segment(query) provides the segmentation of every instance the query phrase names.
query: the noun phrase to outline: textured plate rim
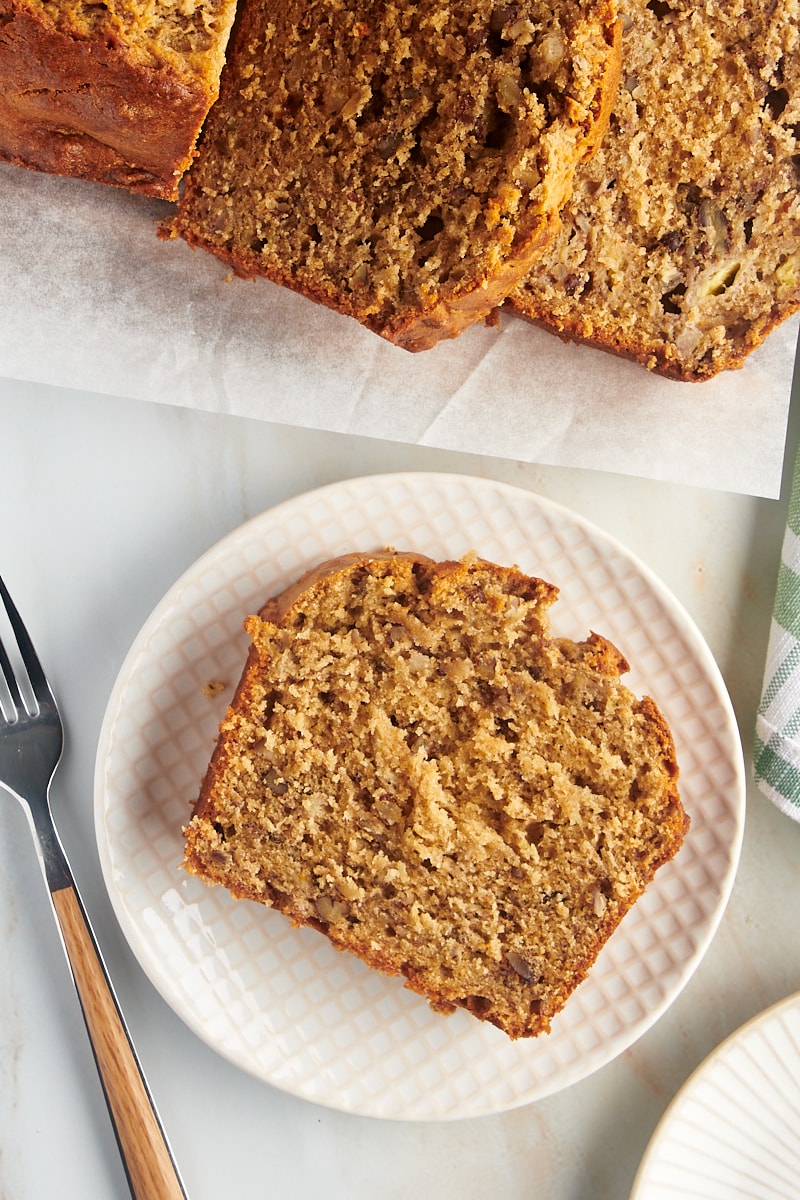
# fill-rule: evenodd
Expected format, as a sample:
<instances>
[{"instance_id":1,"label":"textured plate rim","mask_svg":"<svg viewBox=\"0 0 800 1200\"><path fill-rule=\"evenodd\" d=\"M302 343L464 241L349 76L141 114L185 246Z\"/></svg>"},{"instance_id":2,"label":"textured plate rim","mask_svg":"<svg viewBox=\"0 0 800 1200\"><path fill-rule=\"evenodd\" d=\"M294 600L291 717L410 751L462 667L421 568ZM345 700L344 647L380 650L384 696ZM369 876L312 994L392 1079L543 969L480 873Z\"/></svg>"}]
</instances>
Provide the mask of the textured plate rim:
<instances>
[{"instance_id":1,"label":"textured plate rim","mask_svg":"<svg viewBox=\"0 0 800 1200\"><path fill-rule=\"evenodd\" d=\"M348 477L295 494L247 519L217 540L177 577L140 627L121 664L104 713L95 760L94 795L95 832L102 874L111 905L128 945L153 986L165 1002L204 1043L236 1067L282 1092L350 1114L385 1117L368 1109L307 1095L303 1090L268 1075L218 1046L201 1021L188 1013L168 986L166 975L117 890L105 826L105 768L120 707L129 683L130 669L154 631L160 627L166 614L177 605L196 573L259 525L276 521L298 504L306 505L343 490L365 486L375 488L398 484L420 487L459 485L475 492L493 492L513 505L520 502L550 513L578 528L625 560L656 595L689 644L721 710L731 742L729 764L732 770L730 817L733 826L726 872L719 877L716 907L709 913L693 954L686 957L673 985L632 1027L627 1037L614 1039L614 1049L587 1068L579 1062L561 1070L557 1076L502 1105L491 1104L443 1113L407 1114L402 1111L390 1114L388 1119L446 1121L495 1114L546 1098L588 1077L627 1050L656 1023L687 985L711 944L728 903L738 867L744 831L746 786L743 754L734 710L718 665L693 618L657 574L619 540L591 520L540 493L483 477L454 472L410 471Z\"/></svg>"},{"instance_id":2,"label":"textured plate rim","mask_svg":"<svg viewBox=\"0 0 800 1200\"><path fill-rule=\"evenodd\" d=\"M672 1127L680 1118L684 1105L690 1101L696 1088L710 1071L733 1051L746 1043L752 1035L772 1024L785 1013L800 1007L800 990L767 1007L744 1022L715 1047L688 1076L664 1111L651 1137L640 1162L628 1200L646 1200L646 1190L650 1185L649 1175L658 1163L659 1156L670 1138Z\"/></svg>"}]
</instances>

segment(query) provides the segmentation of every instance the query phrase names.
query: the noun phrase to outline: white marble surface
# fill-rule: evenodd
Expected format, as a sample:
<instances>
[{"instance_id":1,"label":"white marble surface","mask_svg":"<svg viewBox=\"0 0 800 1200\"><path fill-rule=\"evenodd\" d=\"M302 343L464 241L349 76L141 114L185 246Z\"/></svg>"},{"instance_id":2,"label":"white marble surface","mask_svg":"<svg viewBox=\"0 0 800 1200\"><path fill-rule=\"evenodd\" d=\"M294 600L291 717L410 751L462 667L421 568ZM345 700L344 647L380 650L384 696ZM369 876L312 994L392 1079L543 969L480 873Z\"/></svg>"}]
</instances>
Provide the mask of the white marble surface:
<instances>
[{"instance_id":1,"label":"white marble surface","mask_svg":"<svg viewBox=\"0 0 800 1200\"><path fill-rule=\"evenodd\" d=\"M66 714L69 744L53 792L57 821L192 1200L275 1197L353 1200L423 1196L525 1200L625 1200L649 1137L675 1091L710 1050L747 1018L800 987L800 945L796 933L800 880L800 831L750 787L743 856L734 892L718 934L694 978L660 1021L624 1055L580 1084L535 1105L479 1120L441 1124L390 1123L341 1115L280 1094L231 1067L185 1028L148 983L117 928L102 882L93 832L92 787L97 738L109 692L129 645L153 607L182 571L222 535L275 502L322 483L376 471L426 469L485 475L545 494L588 516L620 539L657 572L693 615L721 666L738 715L748 764L787 498L771 501L614 475L530 465L282 426L0 379L0 569L29 625ZM2 798L0 823L0 1195L5 1200L122 1200L128 1193L25 821L13 800ZM788 457L795 451L800 412L792 411Z\"/></svg>"}]
</instances>

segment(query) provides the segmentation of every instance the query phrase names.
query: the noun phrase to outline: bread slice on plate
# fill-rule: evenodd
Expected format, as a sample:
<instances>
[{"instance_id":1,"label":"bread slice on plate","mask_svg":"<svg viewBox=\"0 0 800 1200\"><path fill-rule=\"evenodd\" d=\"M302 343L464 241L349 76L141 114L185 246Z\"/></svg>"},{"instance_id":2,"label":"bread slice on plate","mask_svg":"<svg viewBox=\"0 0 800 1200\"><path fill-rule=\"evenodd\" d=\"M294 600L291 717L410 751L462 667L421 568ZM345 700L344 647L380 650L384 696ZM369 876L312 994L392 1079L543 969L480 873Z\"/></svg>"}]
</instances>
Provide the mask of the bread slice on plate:
<instances>
[{"instance_id":1,"label":"bread slice on plate","mask_svg":"<svg viewBox=\"0 0 800 1200\"><path fill-rule=\"evenodd\" d=\"M227 41L235 10L235 0L184 0L179 4L144 4L131 0L51 0L0 0L0 159L21 166L121 187L151 196L174 199L208 109L216 98Z\"/></svg>"},{"instance_id":2,"label":"bread slice on plate","mask_svg":"<svg viewBox=\"0 0 800 1200\"><path fill-rule=\"evenodd\" d=\"M667 724L651 698L637 699L619 680L628 665L614 645L594 633L581 643L551 636L547 613L558 591L544 580L473 558L439 564L415 553L351 555L321 565L245 622L253 644L184 837L186 870L241 897L275 907L298 924L312 926L374 968L401 976L441 1014L464 1008L516 1039L542 1033L590 969L604 943L661 866L677 853L689 823L678 796L675 750Z\"/></svg>"},{"instance_id":3,"label":"bread slice on plate","mask_svg":"<svg viewBox=\"0 0 800 1200\"><path fill-rule=\"evenodd\" d=\"M741 0L632 0L626 5L622 81L606 137L595 159L581 167L556 240L509 301L514 310L557 333L622 354L674 379L697 381L739 366L777 324L800 307L800 6L796 0L747 5Z\"/></svg>"},{"instance_id":4,"label":"bread slice on plate","mask_svg":"<svg viewBox=\"0 0 800 1200\"><path fill-rule=\"evenodd\" d=\"M619 32L615 0L517 0L510 4L406 0L378 5L340 0L242 0L219 101L211 114L171 232L220 256L244 276L265 276L351 317L408 350L423 350L488 315L517 284L551 237L559 211L569 195L575 165L592 151L606 124L619 72Z\"/></svg>"}]
</instances>

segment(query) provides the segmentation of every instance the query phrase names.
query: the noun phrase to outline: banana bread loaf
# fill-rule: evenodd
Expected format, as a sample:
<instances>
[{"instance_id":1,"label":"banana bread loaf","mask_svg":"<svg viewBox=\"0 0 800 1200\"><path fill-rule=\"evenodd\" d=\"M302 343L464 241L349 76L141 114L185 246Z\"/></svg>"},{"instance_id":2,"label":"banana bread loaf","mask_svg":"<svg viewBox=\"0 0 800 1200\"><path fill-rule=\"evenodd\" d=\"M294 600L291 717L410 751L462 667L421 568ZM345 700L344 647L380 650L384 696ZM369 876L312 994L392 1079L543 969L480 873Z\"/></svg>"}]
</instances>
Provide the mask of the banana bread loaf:
<instances>
[{"instance_id":1,"label":"banana bread loaf","mask_svg":"<svg viewBox=\"0 0 800 1200\"><path fill-rule=\"evenodd\" d=\"M628 356L669 377L698 381L741 363L776 325L800 306L800 5L797 0L773 0L768 4L750 4L740 0L628 0L625 6L622 82L606 138L594 160L581 167L556 240L509 302L517 312L559 333Z\"/></svg>"},{"instance_id":2,"label":"banana bread loaf","mask_svg":"<svg viewBox=\"0 0 800 1200\"><path fill-rule=\"evenodd\" d=\"M123 187L152 196L174 199L208 109L218 94L218 83L236 0L184 0L179 4L148 4L135 0L0 0L0 158L17 165Z\"/></svg>"},{"instance_id":3,"label":"banana bread loaf","mask_svg":"<svg viewBox=\"0 0 800 1200\"><path fill-rule=\"evenodd\" d=\"M558 212L568 196L575 164L590 153L605 126L619 72L617 0L519 0L503 5L490 0L395 0L379 5L362 0L242 0L219 100L211 113L171 232L220 256L244 276L266 276L354 318L410 351L424 349L490 313L515 286L552 235Z\"/></svg>"},{"instance_id":4,"label":"banana bread loaf","mask_svg":"<svg viewBox=\"0 0 800 1200\"><path fill-rule=\"evenodd\" d=\"M545 581L475 559L438 563L417 555L388 553L372 556L351 555L322 565L245 622L253 642L248 662L227 715L185 837L185 868L210 884L222 884L236 896L271 905L382 971L400 975L443 1014L460 1006L517 1038L541 1033L587 973L607 938L661 866L677 852L689 823L678 797L674 741L652 699L636 699L618 678L628 667L621 654L599 635L577 643L550 636L547 610L558 592Z\"/></svg>"}]
</instances>

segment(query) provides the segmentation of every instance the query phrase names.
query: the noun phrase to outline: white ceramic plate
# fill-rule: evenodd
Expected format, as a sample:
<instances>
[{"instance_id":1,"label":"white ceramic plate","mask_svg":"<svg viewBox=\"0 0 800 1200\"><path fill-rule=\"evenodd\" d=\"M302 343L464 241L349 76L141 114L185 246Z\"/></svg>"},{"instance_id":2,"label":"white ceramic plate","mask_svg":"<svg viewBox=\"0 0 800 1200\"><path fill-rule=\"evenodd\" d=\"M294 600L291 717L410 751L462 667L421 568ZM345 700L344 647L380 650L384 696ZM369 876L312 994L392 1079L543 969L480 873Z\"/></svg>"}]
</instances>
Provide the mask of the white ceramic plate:
<instances>
[{"instance_id":1,"label":"white ceramic plate","mask_svg":"<svg viewBox=\"0 0 800 1200\"><path fill-rule=\"evenodd\" d=\"M630 1200L761 1200L796 1200L800 1193L800 992L754 1018L721 1044L691 1076L663 1116L639 1168Z\"/></svg>"},{"instance_id":2,"label":"white ceramic plate","mask_svg":"<svg viewBox=\"0 0 800 1200\"><path fill-rule=\"evenodd\" d=\"M105 880L121 927L142 966L163 997L200 1037L241 1068L300 1097L350 1112L397 1119L448 1119L501 1111L541 1098L588 1075L628 1047L654 1022L686 984L713 936L731 889L740 849L744 807L743 757L731 705L712 655L693 623L665 587L621 546L585 521L536 495L479 478L419 473L349 480L297 497L248 522L209 551L175 584L142 629L119 674L101 732L96 777L96 828ZM611 638L634 665L629 685L654 697L672 726L682 769L682 795L693 822L687 841L611 938L591 972L544 1038L516 1043L464 1012L443 1019L401 984L338 952L314 930L293 928L282 915L207 887L181 872L182 833L213 746L217 729L247 654L242 618L310 566L332 555L390 545L448 558L471 551L543 576L563 589L551 615L556 632L583 639L592 628Z\"/></svg>"}]
</instances>

